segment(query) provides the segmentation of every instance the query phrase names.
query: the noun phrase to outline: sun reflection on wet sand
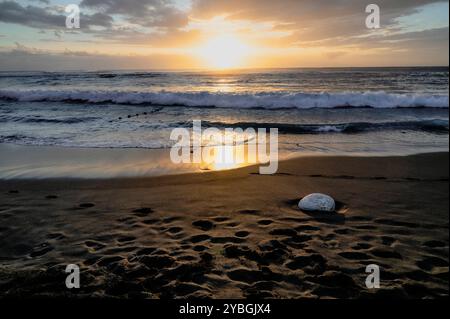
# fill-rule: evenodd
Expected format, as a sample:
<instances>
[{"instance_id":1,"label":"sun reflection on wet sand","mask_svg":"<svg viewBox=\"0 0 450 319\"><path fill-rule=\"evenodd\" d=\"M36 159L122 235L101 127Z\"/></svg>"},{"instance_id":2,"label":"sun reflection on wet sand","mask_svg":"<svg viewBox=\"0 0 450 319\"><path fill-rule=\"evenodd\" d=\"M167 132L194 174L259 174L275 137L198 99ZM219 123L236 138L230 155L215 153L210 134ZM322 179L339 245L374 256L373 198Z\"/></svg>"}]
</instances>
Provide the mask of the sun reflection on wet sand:
<instances>
[{"instance_id":1,"label":"sun reflection on wet sand","mask_svg":"<svg viewBox=\"0 0 450 319\"><path fill-rule=\"evenodd\" d=\"M204 149L204 153L208 154L208 156L202 156L202 162L200 165L200 169L205 170L215 170L213 171L232 169L241 167L246 166L246 155L243 147L239 146L238 147L225 145L218 146L208 147Z\"/></svg>"}]
</instances>

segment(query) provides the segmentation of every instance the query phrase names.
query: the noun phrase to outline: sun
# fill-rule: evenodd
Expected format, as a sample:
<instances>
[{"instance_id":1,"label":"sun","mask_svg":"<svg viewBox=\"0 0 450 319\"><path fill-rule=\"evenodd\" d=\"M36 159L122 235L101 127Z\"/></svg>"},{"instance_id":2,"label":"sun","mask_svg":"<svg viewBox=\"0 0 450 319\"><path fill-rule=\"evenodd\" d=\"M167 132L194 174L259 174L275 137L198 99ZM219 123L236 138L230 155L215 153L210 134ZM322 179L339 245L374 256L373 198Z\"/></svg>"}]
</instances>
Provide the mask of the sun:
<instances>
[{"instance_id":1,"label":"sun","mask_svg":"<svg viewBox=\"0 0 450 319\"><path fill-rule=\"evenodd\" d=\"M218 35L210 39L196 50L196 55L202 59L202 63L208 67L216 69L225 69L242 67L251 49L236 36L226 34L228 35Z\"/></svg>"}]
</instances>

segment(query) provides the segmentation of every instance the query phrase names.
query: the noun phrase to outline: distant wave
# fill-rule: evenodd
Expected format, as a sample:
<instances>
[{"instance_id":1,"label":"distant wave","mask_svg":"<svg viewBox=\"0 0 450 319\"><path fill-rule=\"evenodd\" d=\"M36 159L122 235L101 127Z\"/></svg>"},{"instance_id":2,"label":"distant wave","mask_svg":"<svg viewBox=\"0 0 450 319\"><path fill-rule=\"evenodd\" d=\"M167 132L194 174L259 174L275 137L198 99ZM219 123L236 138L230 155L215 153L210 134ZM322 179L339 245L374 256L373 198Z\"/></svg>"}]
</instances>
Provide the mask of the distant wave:
<instances>
[{"instance_id":1,"label":"distant wave","mask_svg":"<svg viewBox=\"0 0 450 319\"><path fill-rule=\"evenodd\" d=\"M106 73L88 74L85 76L92 76L94 75L100 78L108 78L125 77L129 77L150 78L154 78L166 76L167 75L163 73L143 72L134 72L130 73L129 72L125 73Z\"/></svg>"},{"instance_id":2,"label":"distant wave","mask_svg":"<svg viewBox=\"0 0 450 319\"><path fill-rule=\"evenodd\" d=\"M50 118L36 117L22 116L24 117L18 116L12 116L4 115L0 117L0 123L12 122L29 123L38 123L61 124L74 124L97 120L99 118L95 117L70 117Z\"/></svg>"},{"instance_id":3,"label":"distant wave","mask_svg":"<svg viewBox=\"0 0 450 319\"><path fill-rule=\"evenodd\" d=\"M109 71L101 72L50 72L30 71L16 72L0 71L0 78L40 78L44 79L51 78L68 78L66 77L75 78L93 78L97 77L102 78L129 77L152 78L159 77L163 77L167 75L167 73L155 72L144 72L146 71L138 72L107 72Z\"/></svg>"},{"instance_id":4,"label":"distant wave","mask_svg":"<svg viewBox=\"0 0 450 319\"><path fill-rule=\"evenodd\" d=\"M180 92L138 92L116 91L78 91L56 90L0 90L0 100L31 102L56 102L79 103L105 103L139 105L180 106L195 107L245 108L281 109L286 108L328 108L351 107L391 108L404 107L426 107L449 108L449 95L401 94L378 92L309 93L262 93L248 94L244 93Z\"/></svg>"},{"instance_id":5,"label":"distant wave","mask_svg":"<svg viewBox=\"0 0 450 319\"><path fill-rule=\"evenodd\" d=\"M354 134L375 131L403 130L414 131L423 131L431 133L437 133L448 134L449 130L449 120L432 119L434 120L401 121L393 122L361 122L330 124L300 124L270 123L242 122L234 123L210 122L203 121L201 125L206 127L231 128L240 128L244 129L251 128L278 128L278 132L281 134L315 134L338 133Z\"/></svg>"},{"instance_id":6,"label":"distant wave","mask_svg":"<svg viewBox=\"0 0 450 319\"><path fill-rule=\"evenodd\" d=\"M216 127L220 129L231 128L240 128L244 129L251 128L278 128L279 134L355 134L376 131L394 131L398 130L407 131L422 131L435 134L448 134L449 130L449 120L433 119L435 120L425 120L398 122L390 122L370 123L366 122L331 124L297 124L275 123L264 123L248 122L230 123L202 121L203 128ZM155 149L168 148L172 145L167 141L141 139L130 141L109 140L99 141L88 141L84 140L80 142L64 136L60 137L39 136L35 136L20 134L0 134L0 143L8 143L28 145L37 145L75 147L118 148L146 148ZM178 127L182 126L188 128L192 127L192 122L179 122L170 124L171 127Z\"/></svg>"}]
</instances>

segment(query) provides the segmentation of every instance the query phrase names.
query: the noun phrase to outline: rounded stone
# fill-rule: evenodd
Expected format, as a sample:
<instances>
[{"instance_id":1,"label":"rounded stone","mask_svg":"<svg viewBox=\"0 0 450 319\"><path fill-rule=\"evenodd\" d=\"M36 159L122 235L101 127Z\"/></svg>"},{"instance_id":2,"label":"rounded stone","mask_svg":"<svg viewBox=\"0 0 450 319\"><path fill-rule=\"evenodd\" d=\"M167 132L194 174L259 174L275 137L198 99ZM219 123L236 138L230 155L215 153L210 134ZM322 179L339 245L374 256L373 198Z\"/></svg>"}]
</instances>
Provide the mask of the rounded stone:
<instances>
[{"instance_id":1,"label":"rounded stone","mask_svg":"<svg viewBox=\"0 0 450 319\"><path fill-rule=\"evenodd\" d=\"M308 195L301 199L298 205L299 208L304 211L308 211L329 212L335 212L335 202L333 198L327 195L319 193L314 193Z\"/></svg>"}]
</instances>

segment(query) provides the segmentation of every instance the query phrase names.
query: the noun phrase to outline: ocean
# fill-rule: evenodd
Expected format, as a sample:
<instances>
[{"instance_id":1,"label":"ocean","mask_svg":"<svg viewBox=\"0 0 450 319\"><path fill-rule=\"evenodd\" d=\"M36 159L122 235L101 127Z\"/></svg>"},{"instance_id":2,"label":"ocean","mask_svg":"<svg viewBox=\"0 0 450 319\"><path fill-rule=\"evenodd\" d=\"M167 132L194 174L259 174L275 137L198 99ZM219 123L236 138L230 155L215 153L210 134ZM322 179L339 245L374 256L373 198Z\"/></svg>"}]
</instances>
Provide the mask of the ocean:
<instances>
[{"instance_id":1,"label":"ocean","mask_svg":"<svg viewBox=\"0 0 450 319\"><path fill-rule=\"evenodd\" d=\"M449 80L448 67L418 67L414 68L353 68L253 70L205 72L131 71L65 72L0 72L0 143L27 145L70 147L167 149L175 143L169 137L173 127L192 127L192 120L202 120L204 127L254 127L279 128L279 146L281 154L378 155L398 155L442 151L448 151L449 108Z\"/></svg>"}]
</instances>

